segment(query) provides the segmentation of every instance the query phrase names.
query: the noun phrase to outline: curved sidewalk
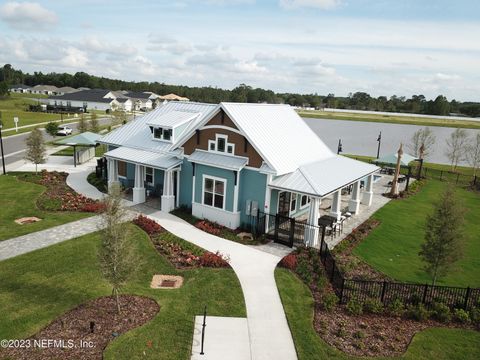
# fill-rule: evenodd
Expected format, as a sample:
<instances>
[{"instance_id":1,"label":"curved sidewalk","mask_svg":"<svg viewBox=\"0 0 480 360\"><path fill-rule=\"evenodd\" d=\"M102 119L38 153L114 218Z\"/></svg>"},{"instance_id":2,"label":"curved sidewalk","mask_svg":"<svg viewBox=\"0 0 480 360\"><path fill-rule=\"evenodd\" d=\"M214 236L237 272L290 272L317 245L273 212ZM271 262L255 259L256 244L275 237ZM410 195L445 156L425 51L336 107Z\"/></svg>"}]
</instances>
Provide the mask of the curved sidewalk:
<instances>
[{"instance_id":1,"label":"curved sidewalk","mask_svg":"<svg viewBox=\"0 0 480 360\"><path fill-rule=\"evenodd\" d=\"M176 235L209 251L214 252L218 251L230 257L230 264L239 278L244 295L247 311L247 317L249 332L251 352L251 358L257 360L288 360L297 359L296 351L274 278L274 270L281 257L244 245L211 235L198 229L176 216L143 206L136 206L135 208L159 223L166 229Z\"/></svg>"}]
</instances>

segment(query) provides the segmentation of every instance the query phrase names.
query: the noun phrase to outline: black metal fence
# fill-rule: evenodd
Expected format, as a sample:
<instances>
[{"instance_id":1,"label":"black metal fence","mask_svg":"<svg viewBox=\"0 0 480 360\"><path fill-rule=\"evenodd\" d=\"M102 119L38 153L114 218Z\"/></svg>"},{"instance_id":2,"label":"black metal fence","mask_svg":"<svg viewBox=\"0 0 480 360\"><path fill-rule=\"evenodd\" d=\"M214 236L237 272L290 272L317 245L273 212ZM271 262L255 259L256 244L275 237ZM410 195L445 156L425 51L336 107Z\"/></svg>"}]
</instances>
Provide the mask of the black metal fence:
<instances>
[{"instance_id":1,"label":"black metal fence","mask_svg":"<svg viewBox=\"0 0 480 360\"><path fill-rule=\"evenodd\" d=\"M320 258L329 279L339 299L340 304L345 304L353 299L363 302L367 300L376 300L382 302L385 306L397 299L401 301L405 304L416 304L423 303L428 309L435 303L442 303L452 308L460 308L469 309L480 304L480 289L467 287L434 286L427 284L420 284L350 279L346 279L336 264L335 259L324 240L322 239L320 247Z\"/></svg>"},{"instance_id":2,"label":"black metal fence","mask_svg":"<svg viewBox=\"0 0 480 360\"><path fill-rule=\"evenodd\" d=\"M479 180L476 176L463 174L461 173L443 170L435 169L426 167L422 167L422 177L429 179L434 179L442 181L446 181L454 184L460 186L469 186L476 185Z\"/></svg>"}]
</instances>

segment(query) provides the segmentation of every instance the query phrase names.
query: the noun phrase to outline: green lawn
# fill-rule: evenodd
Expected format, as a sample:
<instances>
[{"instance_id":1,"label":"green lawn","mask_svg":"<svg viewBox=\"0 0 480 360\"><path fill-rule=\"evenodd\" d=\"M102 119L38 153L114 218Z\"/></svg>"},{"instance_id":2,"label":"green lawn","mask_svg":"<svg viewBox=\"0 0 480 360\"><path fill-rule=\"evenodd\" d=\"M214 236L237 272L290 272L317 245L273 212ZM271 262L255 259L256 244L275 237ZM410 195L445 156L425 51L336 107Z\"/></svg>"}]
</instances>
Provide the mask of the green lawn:
<instances>
[{"instance_id":1,"label":"green lawn","mask_svg":"<svg viewBox=\"0 0 480 360\"><path fill-rule=\"evenodd\" d=\"M32 124L55 120L60 120L60 114L50 114L38 112L31 112L25 111L29 104L37 104L37 101L31 100L39 96L30 93L28 97L22 94L11 94L10 97L4 98L0 98L0 110L2 113L2 119L4 126L4 130L10 128L14 128L15 124L13 120L15 116L19 118L18 126L30 125ZM15 131L11 132L6 132L5 135L11 135L15 134Z\"/></svg>"},{"instance_id":2,"label":"green lawn","mask_svg":"<svg viewBox=\"0 0 480 360\"><path fill-rule=\"evenodd\" d=\"M43 186L33 183L20 181L13 175L8 175L4 176L0 176L0 197L1 201L0 212L0 241L34 232L58 225L84 218L92 215L91 213L69 212L61 212L59 211L51 212L40 210L36 205L36 199L42 194L45 189ZM15 219L23 217L29 217L34 216L42 219L42 221L30 224L19 225L14 222Z\"/></svg>"},{"instance_id":3,"label":"green lawn","mask_svg":"<svg viewBox=\"0 0 480 360\"><path fill-rule=\"evenodd\" d=\"M286 269L277 268L275 272L276 281L296 348L299 360L342 359L361 359L361 358L349 356L330 346L320 338L313 328L313 321L314 302L309 289L292 273ZM439 328L431 328L416 334L406 353L400 358L415 360L429 359L444 360L458 359L467 360L480 359L480 332L475 331Z\"/></svg>"},{"instance_id":4,"label":"green lawn","mask_svg":"<svg viewBox=\"0 0 480 360\"><path fill-rule=\"evenodd\" d=\"M150 322L141 327L122 335L108 346L104 354L105 359L190 359L194 315L202 314L204 305L208 306L208 314L214 316L228 316L245 317L246 313L242 291L238 280L232 269L210 269L204 268L185 271L178 271L156 252L146 234L138 228L132 225L131 241L135 244L134 248L143 261L136 276L128 283L123 292L151 297L157 301L161 308L157 316ZM24 338L32 335L60 315L82 303L97 297L111 294L111 289L102 278L98 266L97 253L100 242L100 234L94 233L5 261L0 262L0 308L2 312L0 319L0 339ZM181 274L184 278L184 284L179 290L166 290L150 289L149 285L153 274ZM151 348L146 345L150 341L154 344Z\"/></svg>"},{"instance_id":5,"label":"green lawn","mask_svg":"<svg viewBox=\"0 0 480 360\"><path fill-rule=\"evenodd\" d=\"M422 263L418 255L419 250L424 238L425 218L432 211L434 202L447 186L445 182L429 180L419 193L403 200L391 201L372 216L382 223L369 234L367 238L354 249L354 253L375 268L393 278L402 281L425 283L431 281L422 269ZM457 187L457 195L467 209L465 217L465 229L466 237L464 257L457 264L456 268L438 282L443 285L480 287L480 259L478 255L480 251L480 194Z\"/></svg>"},{"instance_id":6,"label":"green lawn","mask_svg":"<svg viewBox=\"0 0 480 360\"><path fill-rule=\"evenodd\" d=\"M405 124L427 126L454 127L480 129L480 124L478 121L470 120L440 119L429 117L419 117L414 114L410 116L387 115L383 114L375 114L353 113L349 112L341 113L327 111L307 110L298 110L299 115L303 117L317 118L329 120L344 120L351 121L374 122L386 123Z\"/></svg>"}]
</instances>

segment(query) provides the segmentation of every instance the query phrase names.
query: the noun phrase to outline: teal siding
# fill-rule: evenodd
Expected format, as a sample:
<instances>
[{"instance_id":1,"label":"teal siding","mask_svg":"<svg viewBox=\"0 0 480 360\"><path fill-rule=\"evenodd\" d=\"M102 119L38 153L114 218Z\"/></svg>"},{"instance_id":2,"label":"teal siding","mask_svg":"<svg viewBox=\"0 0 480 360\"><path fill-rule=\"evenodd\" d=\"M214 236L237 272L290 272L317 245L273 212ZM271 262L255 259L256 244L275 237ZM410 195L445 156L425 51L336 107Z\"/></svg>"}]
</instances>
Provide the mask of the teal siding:
<instances>
[{"instance_id":1,"label":"teal siding","mask_svg":"<svg viewBox=\"0 0 480 360\"><path fill-rule=\"evenodd\" d=\"M181 167L180 176L180 204L188 207L192 207L192 190L193 170L192 163L185 159L184 159Z\"/></svg>"},{"instance_id":2,"label":"teal siding","mask_svg":"<svg viewBox=\"0 0 480 360\"><path fill-rule=\"evenodd\" d=\"M277 213L278 209L278 198L279 190L276 190L272 189L271 193L270 208L268 212L268 213L273 215Z\"/></svg>"},{"instance_id":3,"label":"teal siding","mask_svg":"<svg viewBox=\"0 0 480 360\"><path fill-rule=\"evenodd\" d=\"M238 208L241 213L240 222L242 228L242 224L248 224L251 220L250 216L247 216L245 212L246 204L247 200L257 201L259 210L263 212L265 211L264 204L265 206L265 196L266 184L267 176L256 171L251 170L247 169L243 169L240 173L239 192L239 197Z\"/></svg>"},{"instance_id":4,"label":"teal siding","mask_svg":"<svg viewBox=\"0 0 480 360\"><path fill-rule=\"evenodd\" d=\"M202 203L203 179L203 175L209 175L215 177L221 178L227 180L227 184L225 204L225 210L229 211L233 211L234 187L234 171L222 169L214 167L196 164L195 183L195 203Z\"/></svg>"}]
</instances>

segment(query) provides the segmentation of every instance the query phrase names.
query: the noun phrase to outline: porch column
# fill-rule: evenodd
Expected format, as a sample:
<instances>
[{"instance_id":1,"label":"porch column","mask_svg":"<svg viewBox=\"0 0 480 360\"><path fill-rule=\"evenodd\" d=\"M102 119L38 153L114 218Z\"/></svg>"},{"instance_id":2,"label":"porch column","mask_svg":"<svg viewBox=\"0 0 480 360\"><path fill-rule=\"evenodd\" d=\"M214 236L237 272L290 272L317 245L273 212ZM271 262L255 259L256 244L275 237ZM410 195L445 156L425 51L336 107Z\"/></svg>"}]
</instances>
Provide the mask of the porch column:
<instances>
[{"instance_id":1,"label":"porch column","mask_svg":"<svg viewBox=\"0 0 480 360\"><path fill-rule=\"evenodd\" d=\"M169 212L175 208L175 198L173 194L173 170L169 170L164 172L163 194L161 198L161 210L165 212Z\"/></svg>"},{"instance_id":2,"label":"porch column","mask_svg":"<svg viewBox=\"0 0 480 360\"><path fill-rule=\"evenodd\" d=\"M358 181L353 184L353 189L351 198L349 202L349 211L352 213L358 214L359 213L360 205L360 181Z\"/></svg>"},{"instance_id":3,"label":"porch column","mask_svg":"<svg viewBox=\"0 0 480 360\"><path fill-rule=\"evenodd\" d=\"M309 215L305 233L305 245L310 247L314 247L319 248L319 234L318 221L320 213L319 210L321 202L321 198L312 197L310 201L309 210Z\"/></svg>"},{"instance_id":4,"label":"porch column","mask_svg":"<svg viewBox=\"0 0 480 360\"><path fill-rule=\"evenodd\" d=\"M363 196L362 202L364 205L371 206L373 197L373 174L370 174L367 178L365 189Z\"/></svg>"},{"instance_id":5,"label":"porch column","mask_svg":"<svg viewBox=\"0 0 480 360\"><path fill-rule=\"evenodd\" d=\"M176 181L177 179L176 190L177 188L176 205L177 209L180 205L180 178L181 170L179 169L180 170L176 170L177 176Z\"/></svg>"},{"instance_id":6,"label":"porch column","mask_svg":"<svg viewBox=\"0 0 480 360\"><path fill-rule=\"evenodd\" d=\"M269 185L272 179L272 175L268 173L266 183L265 197L265 200L263 212L266 214L265 217L265 231L268 233L270 229L269 228L270 219L268 214L270 213L270 209L271 195L272 191L269 187Z\"/></svg>"},{"instance_id":7,"label":"porch column","mask_svg":"<svg viewBox=\"0 0 480 360\"><path fill-rule=\"evenodd\" d=\"M108 185L109 189L112 185L117 185L119 184L118 175L118 167L117 160L109 158L107 158L107 162L108 180Z\"/></svg>"},{"instance_id":8,"label":"porch column","mask_svg":"<svg viewBox=\"0 0 480 360\"><path fill-rule=\"evenodd\" d=\"M145 167L141 165L137 164L135 166L135 176L133 192L133 203L135 204L144 203L146 200L146 193L144 185L145 173Z\"/></svg>"},{"instance_id":9,"label":"porch column","mask_svg":"<svg viewBox=\"0 0 480 360\"><path fill-rule=\"evenodd\" d=\"M234 171L235 182L234 183L234 195L233 212L238 212L238 205L239 187L240 175L240 171Z\"/></svg>"},{"instance_id":10,"label":"porch column","mask_svg":"<svg viewBox=\"0 0 480 360\"><path fill-rule=\"evenodd\" d=\"M341 189L338 189L333 195L331 210L329 215L336 218L337 220L340 219L341 215Z\"/></svg>"}]
</instances>

